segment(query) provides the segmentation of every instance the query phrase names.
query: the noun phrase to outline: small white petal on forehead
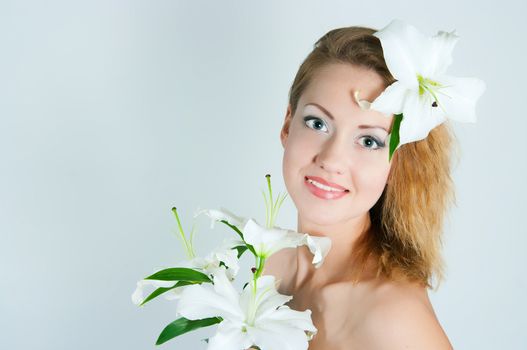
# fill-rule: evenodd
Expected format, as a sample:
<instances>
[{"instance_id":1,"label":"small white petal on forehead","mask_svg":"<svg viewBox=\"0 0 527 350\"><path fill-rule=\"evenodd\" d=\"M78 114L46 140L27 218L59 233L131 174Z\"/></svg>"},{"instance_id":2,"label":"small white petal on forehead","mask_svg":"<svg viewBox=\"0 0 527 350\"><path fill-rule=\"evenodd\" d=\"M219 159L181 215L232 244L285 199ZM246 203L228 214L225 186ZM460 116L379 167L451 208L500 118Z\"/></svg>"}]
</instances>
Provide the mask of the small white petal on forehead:
<instances>
[{"instance_id":1,"label":"small white petal on forehead","mask_svg":"<svg viewBox=\"0 0 527 350\"><path fill-rule=\"evenodd\" d=\"M355 90L355 91L353 94L355 102L357 103L362 110L369 110L372 103L366 100L361 100L360 97L360 90Z\"/></svg>"}]
</instances>

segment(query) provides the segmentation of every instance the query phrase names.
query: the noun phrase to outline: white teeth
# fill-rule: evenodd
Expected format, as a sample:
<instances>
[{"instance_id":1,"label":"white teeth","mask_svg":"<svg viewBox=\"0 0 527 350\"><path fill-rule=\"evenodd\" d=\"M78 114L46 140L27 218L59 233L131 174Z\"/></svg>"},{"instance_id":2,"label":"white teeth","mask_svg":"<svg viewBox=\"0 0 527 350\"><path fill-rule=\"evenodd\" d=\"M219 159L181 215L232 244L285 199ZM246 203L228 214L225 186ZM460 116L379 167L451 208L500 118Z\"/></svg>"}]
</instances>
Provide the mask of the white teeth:
<instances>
[{"instance_id":1,"label":"white teeth","mask_svg":"<svg viewBox=\"0 0 527 350\"><path fill-rule=\"evenodd\" d=\"M345 190L336 189L319 183L313 180L309 179L306 180L315 186L326 191L342 192Z\"/></svg>"}]
</instances>

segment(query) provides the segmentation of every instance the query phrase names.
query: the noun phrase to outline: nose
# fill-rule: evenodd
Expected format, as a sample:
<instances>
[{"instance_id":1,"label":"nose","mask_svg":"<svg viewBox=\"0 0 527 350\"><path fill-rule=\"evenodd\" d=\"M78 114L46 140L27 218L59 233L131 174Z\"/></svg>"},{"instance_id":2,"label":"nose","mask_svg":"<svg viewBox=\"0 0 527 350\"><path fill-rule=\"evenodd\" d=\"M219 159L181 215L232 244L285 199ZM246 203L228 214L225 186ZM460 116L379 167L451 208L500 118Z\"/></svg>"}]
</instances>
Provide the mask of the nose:
<instances>
[{"instance_id":1,"label":"nose","mask_svg":"<svg viewBox=\"0 0 527 350\"><path fill-rule=\"evenodd\" d=\"M334 135L325 142L322 148L319 153L315 157L314 162L322 169L329 173L334 173L339 175L343 174L348 160L349 152L346 148L346 144L343 139L340 139Z\"/></svg>"}]
</instances>

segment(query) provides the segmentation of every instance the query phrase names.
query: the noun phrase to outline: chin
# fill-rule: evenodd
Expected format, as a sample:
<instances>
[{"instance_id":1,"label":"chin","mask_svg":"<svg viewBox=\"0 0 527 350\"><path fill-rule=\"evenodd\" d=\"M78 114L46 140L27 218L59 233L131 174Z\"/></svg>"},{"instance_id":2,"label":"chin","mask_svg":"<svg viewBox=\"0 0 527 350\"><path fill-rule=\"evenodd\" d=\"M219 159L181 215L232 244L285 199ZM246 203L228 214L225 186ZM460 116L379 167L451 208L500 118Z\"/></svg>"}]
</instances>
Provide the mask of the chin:
<instances>
[{"instance_id":1,"label":"chin","mask_svg":"<svg viewBox=\"0 0 527 350\"><path fill-rule=\"evenodd\" d=\"M346 222L361 214L354 215L355 209L351 208L344 210L341 208L335 208L335 206L329 206L323 207L323 204L318 206L312 205L306 205L304 201L300 201L304 204L295 202L295 204L298 211L298 215L302 222L314 224L320 226L330 226Z\"/></svg>"}]
</instances>

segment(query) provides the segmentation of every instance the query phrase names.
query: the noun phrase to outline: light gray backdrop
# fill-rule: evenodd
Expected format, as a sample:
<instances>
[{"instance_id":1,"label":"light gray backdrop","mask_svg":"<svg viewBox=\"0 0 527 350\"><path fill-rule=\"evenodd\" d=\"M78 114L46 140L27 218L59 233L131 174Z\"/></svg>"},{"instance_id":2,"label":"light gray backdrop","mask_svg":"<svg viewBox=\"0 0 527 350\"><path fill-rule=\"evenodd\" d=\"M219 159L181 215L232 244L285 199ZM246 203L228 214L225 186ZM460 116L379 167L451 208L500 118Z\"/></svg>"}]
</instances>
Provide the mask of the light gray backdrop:
<instances>
[{"instance_id":1,"label":"light gray backdrop","mask_svg":"<svg viewBox=\"0 0 527 350\"><path fill-rule=\"evenodd\" d=\"M455 171L458 205L452 210L445 238L445 258L448 265L447 280L431 297L440 320L456 349L526 349L526 229L524 224L526 188L526 42L525 1L271 1L1 1L0 13L0 349L155 349L154 342L162 328L175 318L173 304L161 298L140 309L130 302L136 281L160 267L173 264L185 257L173 232L177 226L169 208L179 206L185 228L190 228L194 209L224 206L240 214L262 219L265 213L260 191L265 187L264 174L272 173L276 191L285 189L281 177L282 150L278 137L287 102L287 93L295 72L315 41L328 30L341 26L360 25L382 28L393 18L405 19L431 36L439 30L456 30L460 37L450 71L454 75L477 76L487 81L488 89L478 106L479 123L470 125L455 125L462 149L461 160ZM228 234L222 228L210 231L207 221L201 221L196 246L204 254ZM211 334L206 331L171 341L160 348L173 349L206 348L199 340ZM295 228L295 208L288 201L277 221L281 226Z\"/></svg>"}]
</instances>

